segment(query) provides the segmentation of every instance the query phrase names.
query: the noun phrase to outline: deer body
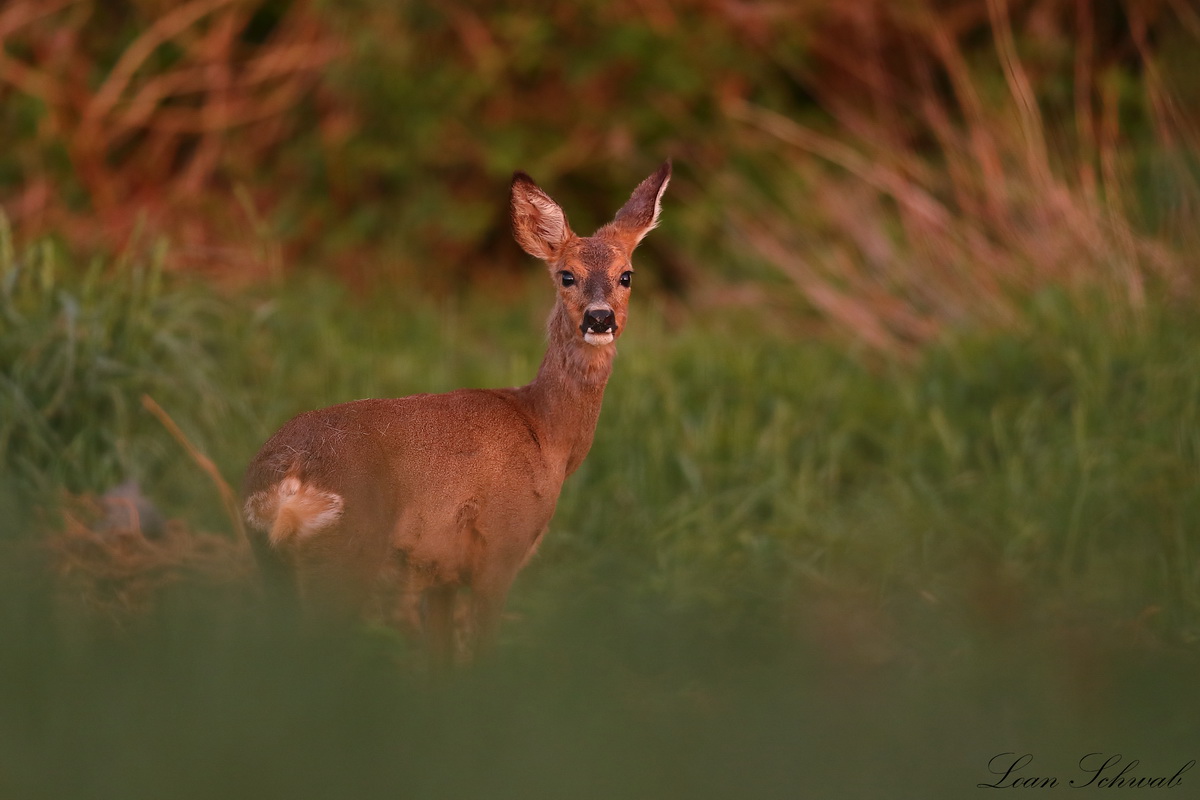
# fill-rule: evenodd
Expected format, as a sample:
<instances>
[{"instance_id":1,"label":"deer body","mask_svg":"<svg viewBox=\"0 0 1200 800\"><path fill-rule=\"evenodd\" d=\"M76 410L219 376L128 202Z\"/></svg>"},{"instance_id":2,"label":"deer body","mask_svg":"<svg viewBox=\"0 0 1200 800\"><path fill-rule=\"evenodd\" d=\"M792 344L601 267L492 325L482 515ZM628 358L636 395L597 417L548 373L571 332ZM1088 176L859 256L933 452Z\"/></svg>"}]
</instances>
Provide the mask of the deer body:
<instances>
[{"instance_id":1,"label":"deer body","mask_svg":"<svg viewBox=\"0 0 1200 800\"><path fill-rule=\"evenodd\" d=\"M411 626L424 629L434 654L447 659L454 648L455 607L459 588L470 588L472 633L484 644L493 637L511 582L535 550L554 512L564 479L576 470L589 451L626 313L634 247L655 224L670 173L669 162L639 186L613 221L588 238L574 236L561 209L526 176L518 172L511 187L514 236L527 252L545 260L560 289L548 325L548 348L535 379L524 387L499 389L469 389L391 399L359 400L301 414L288 422L266 442L248 467L243 487L251 541L262 568L295 588L305 602L344 611L361 607L382 575L392 572L403 586L400 614Z\"/></svg>"}]
</instances>

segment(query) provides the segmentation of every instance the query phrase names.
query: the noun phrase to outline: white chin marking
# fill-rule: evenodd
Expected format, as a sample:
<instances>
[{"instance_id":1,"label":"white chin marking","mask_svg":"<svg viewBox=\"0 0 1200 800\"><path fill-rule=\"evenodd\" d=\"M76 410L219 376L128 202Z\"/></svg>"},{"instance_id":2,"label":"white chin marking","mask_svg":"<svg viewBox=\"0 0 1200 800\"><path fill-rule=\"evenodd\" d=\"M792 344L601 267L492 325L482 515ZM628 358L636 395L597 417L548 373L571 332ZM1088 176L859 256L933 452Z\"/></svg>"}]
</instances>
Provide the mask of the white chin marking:
<instances>
[{"instance_id":1,"label":"white chin marking","mask_svg":"<svg viewBox=\"0 0 1200 800\"><path fill-rule=\"evenodd\" d=\"M596 333L588 331L584 335L584 340L589 344L595 346L600 346L610 344L614 339L614 334L610 332L604 333Z\"/></svg>"}]
</instances>

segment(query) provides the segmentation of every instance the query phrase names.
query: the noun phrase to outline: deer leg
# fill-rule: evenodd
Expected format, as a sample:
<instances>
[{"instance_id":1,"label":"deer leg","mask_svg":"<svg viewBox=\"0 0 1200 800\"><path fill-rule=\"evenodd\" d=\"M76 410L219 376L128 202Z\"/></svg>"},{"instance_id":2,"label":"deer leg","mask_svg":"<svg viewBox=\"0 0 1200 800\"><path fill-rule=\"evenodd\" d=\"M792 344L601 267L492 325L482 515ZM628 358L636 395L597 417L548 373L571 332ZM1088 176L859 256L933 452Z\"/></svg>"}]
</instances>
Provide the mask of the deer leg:
<instances>
[{"instance_id":1,"label":"deer leg","mask_svg":"<svg viewBox=\"0 0 1200 800\"><path fill-rule=\"evenodd\" d=\"M420 637L425 627L423 616L423 597L430 584L420 572L409 565L407 554L400 550L394 550L388 572L386 605L384 610L389 622L407 635L416 638Z\"/></svg>"},{"instance_id":2,"label":"deer leg","mask_svg":"<svg viewBox=\"0 0 1200 800\"><path fill-rule=\"evenodd\" d=\"M371 581L365 580L361 569L335 561L323 562L306 559L300 562L297 576L301 595L309 614L318 620L338 621L352 618L361 612L370 594Z\"/></svg>"},{"instance_id":3,"label":"deer leg","mask_svg":"<svg viewBox=\"0 0 1200 800\"><path fill-rule=\"evenodd\" d=\"M259 531L251 530L246 532L256 562L263 577L269 597L274 601L294 604L299 599L296 570L294 561L270 545L265 534Z\"/></svg>"},{"instance_id":4,"label":"deer leg","mask_svg":"<svg viewBox=\"0 0 1200 800\"><path fill-rule=\"evenodd\" d=\"M457 587L453 585L438 585L427 589L424 594L424 629L432 666L436 668L445 668L453 664L455 652L455 604L457 596Z\"/></svg>"},{"instance_id":5,"label":"deer leg","mask_svg":"<svg viewBox=\"0 0 1200 800\"><path fill-rule=\"evenodd\" d=\"M483 656L493 650L496 643L501 617L509 590L515 576L515 570L494 568L472 582L471 611L472 656Z\"/></svg>"},{"instance_id":6,"label":"deer leg","mask_svg":"<svg viewBox=\"0 0 1200 800\"><path fill-rule=\"evenodd\" d=\"M311 615L320 620L343 620L355 617L363 611L378 581L382 564L382 548L380 543L360 534L366 526L343 522L306 539L287 543L280 549L288 552L279 554L293 561L299 593Z\"/></svg>"}]
</instances>

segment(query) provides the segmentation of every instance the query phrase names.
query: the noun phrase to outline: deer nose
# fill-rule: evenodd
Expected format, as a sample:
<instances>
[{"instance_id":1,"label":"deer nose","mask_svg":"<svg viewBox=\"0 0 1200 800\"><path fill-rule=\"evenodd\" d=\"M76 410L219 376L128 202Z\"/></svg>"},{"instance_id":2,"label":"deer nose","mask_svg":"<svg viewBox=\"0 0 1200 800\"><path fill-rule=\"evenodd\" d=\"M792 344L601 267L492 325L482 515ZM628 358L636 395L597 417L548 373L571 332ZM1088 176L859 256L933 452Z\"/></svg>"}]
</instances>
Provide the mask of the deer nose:
<instances>
[{"instance_id":1,"label":"deer nose","mask_svg":"<svg viewBox=\"0 0 1200 800\"><path fill-rule=\"evenodd\" d=\"M584 333L610 333L615 332L616 325L615 316L612 310L608 308L595 308L586 310L580 330Z\"/></svg>"}]
</instances>

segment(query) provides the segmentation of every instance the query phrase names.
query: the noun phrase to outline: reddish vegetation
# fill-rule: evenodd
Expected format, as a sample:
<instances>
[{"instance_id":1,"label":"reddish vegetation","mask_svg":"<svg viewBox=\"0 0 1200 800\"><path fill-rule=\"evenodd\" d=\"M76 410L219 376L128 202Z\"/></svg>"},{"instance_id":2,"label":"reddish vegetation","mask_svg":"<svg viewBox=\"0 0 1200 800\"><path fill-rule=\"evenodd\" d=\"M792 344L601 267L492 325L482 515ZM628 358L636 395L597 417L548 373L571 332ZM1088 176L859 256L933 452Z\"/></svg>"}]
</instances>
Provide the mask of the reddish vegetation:
<instances>
[{"instance_id":1,"label":"reddish vegetation","mask_svg":"<svg viewBox=\"0 0 1200 800\"><path fill-rule=\"evenodd\" d=\"M793 220L732 221L749 236L758 255L794 279L817 310L879 346L926 338L958 304L979 304L954 267L964 257L980 261L980 291L1025 287L1032 279L1024 268L1027 222L1066 229L1050 257L1083 247L1137 249L1114 235L1095 236L1098 198L1108 202L1121 176L1114 150L1122 142L1123 105L1143 104L1165 143L1187 144L1198 127L1193 104L1177 101L1158 49L1165 35L1200 37L1200 17L1185 0L1096 4L1074 0L982 0L751 2L692 0L549 4L506 11L450 7L335 9L304 2L126 0L111 7L82 0L10 0L0 12L0 98L36 99L36 143L20 142L19 184L0 188L5 210L23 236L49 231L89 247L121 249L136 229L170 235L174 265L260 277L281 267L280 246L295 246L310 254L332 246L314 239L370 208L403 209L416 179L438 189L421 197L403 252L367 262L421 261L433 251L449 272L460 272L503 252L504 219L446 227L447 212L492 196L501 144L527 168L536 156L543 180L643 154L675 153L680 166L724 194L751 191L748 204L792 202L773 191L811 183L814 161L825 167L797 213L828 207L825 223L844 240L817 264L796 262L794 251L817 252L820 242L792 242L782 232ZM715 79L660 88L634 68L640 53L595 51L587 43L624 43L638 26L649 33L641 45L699 56L699 41L716 61L689 63L686 70ZM875 276L897 224L914 251L898 257L923 263L921 282L946 281L924 297L908 275ZM386 80L409 85L413 68L426 66L454 96L402 91L351 96L354 86L393 68ZM354 274L382 234L353 223L356 238L323 261ZM716 267L654 245L668 284ZM578 197L591 201L607 179L598 172L579 178ZM979 75L1008 83L1005 98L983 93ZM520 32L541 23L556 31L549 45ZM364 102L396 102L396 96L413 101L401 111L358 107ZM281 243L276 215L286 202L293 229ZM1014 257L998 252L996 238L1018 233ZM752 174L788 176L765 193ZM400 142L389 125L430 131ZM285 148L306 141L308 167ZM334 65L349 74L339 84L327 76ZM1056 105L1046 126L1038 105ZM971 230L946 232L964 218ZM578 59L583 75L566 75Z\"/></svg>"},{"instance_id":2,"label":"reddish vegetation","mask_svg":"<svg viewBox=\"0 0 1200 800\"><path fill-rule=\"evenodd\" d=\"M64 504L64 525L44 540L53 572L58 580L64 602L105 619L118 626L152 609L168 588L189 584L228 584L242 592L255 590L254 565L245 541L230 536L189 530L180 520L168 521L159 537L149 538L136 526L107 528L103 504L91 496L68 498Z\"/></svg>"},{"instance_id":3,"label":"reddish vegetation","mask_svg":"<svg viewBox=\"0 0 1200 800\"><path fill-rule=\"evenodd\" d=\"M72 189L47 170L33 174L5 204L5 211L22 232L31 235L53 231L87 247L122 248L137 228L172 234L175 264L196 267L224 266L234 272L261 271L265 267L258 225L259 193L253 188L262 167L298 129L297 105L315 92L323 70L339 54L339 47L311 12L284 15L264 42L249 42L245 35L256 7L240 0L193 0L184 4L139 2L112 15L119 21L123 11L144 25L111 65L103 64L105 37L119 40L107 11L78 0L13 0L0 13L0 41L29 55L22 59L0 49L0 98L10 90L36 98L44 110L37 135L40 152L64 151L86 206L71 201ZM235 189L240 189L240 205L228 201Z\"/></svg>"}]
</instances>

